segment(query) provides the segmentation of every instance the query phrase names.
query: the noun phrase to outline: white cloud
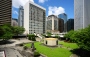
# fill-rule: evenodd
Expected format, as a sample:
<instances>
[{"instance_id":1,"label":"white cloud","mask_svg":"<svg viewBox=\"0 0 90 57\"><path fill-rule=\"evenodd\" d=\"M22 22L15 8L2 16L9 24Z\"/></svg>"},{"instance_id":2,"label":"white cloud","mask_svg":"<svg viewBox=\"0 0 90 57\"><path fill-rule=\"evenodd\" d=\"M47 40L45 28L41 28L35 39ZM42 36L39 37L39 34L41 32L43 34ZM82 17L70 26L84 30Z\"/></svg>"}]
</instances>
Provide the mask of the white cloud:
<instances>
[{"instance_id":1,"label":"white cloud","mask_svg":"<svg viewBox=\"0 0 90 57\"><path fill-rule=\"evenodd\" d=\"M12 6L16 8L19 8L20 4L22 6L26 5L24 4L27 3L29 1L34 2L34 0L12 0Z\"/></svg>"},{"instance_id":2,"label":"white cloud","mask_svg":"<svg viewBox=\"0 0 90 57\"><path fill-rule=\"evenodd\" d=\"M39 0L39 3L44 3L45 1L49 1L47 0Z\"/></svg>"},{"instance_id":3,"label":"white cloud","mask_svg":"<svg viewBox=\"0 0 90 57\"><path fill-rule=\"evenodd\" d=\"M18 15L18 13L19 12L15 11L12 13Z\"/></svg>"},{"instance_id":4,"label":"white cloud","mask_svg":"<svg viewBox=\"0 0 90 57\"><path fill-rule=\"evenodd\" d=\"M48 15L52 15L52 14L57 16L62 13L65 13L65 9L63 7L59 7L53 6L55 7L49 6L48 10L49 8Z\"/></svg>"}]
</instances>

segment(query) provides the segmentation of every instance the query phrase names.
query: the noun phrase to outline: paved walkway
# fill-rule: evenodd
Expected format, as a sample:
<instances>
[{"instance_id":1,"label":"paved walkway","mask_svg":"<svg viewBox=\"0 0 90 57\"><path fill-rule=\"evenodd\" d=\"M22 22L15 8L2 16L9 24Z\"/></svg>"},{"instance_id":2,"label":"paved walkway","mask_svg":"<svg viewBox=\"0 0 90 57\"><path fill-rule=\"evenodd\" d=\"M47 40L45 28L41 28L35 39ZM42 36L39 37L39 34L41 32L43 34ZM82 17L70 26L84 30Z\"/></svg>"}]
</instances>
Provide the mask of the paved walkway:
<instances>
[{"instance_id":1,"label":"paved walkway","mask_svg":"<svg viewBox=\"0 0 90 57\"><path fill-rule=\"evenodd\" d=\"M0 50L4 50L6 55L6 57L24 57L16 50L19 49L23 50L22 49L24 48L16 47L14 46L17 44L24 43L33 42L27 39L19 39L21 40L13 39L8 40L11 42L14 42L9 44L0 45ZM16 49L14 49L15 47Z\"/></svg>"},{"instance_id":2,"label":"paved walkway","mask_svg":"<svg viewBox=\"0 0 90 57\"><path fill-rule=\"evenodd\" d=\"M11 47L16 45L17 44L24 43L33 42L27 39L22 39L18 40L14 39L10 39L9 41L14 42L14 43L2 45L0 45L0 47Z\"/></svg>"},{"instance_id":3,"label":"paved walkway","mask_svg":"<svg viewBox=\"0 0 90 57\"><path fill-rule=\"evenodd\" d=\"M0 50L4 50L5 52L6 57L23 57L17 50L10 48L0 48Z\"/></svg>"}]
</instances>

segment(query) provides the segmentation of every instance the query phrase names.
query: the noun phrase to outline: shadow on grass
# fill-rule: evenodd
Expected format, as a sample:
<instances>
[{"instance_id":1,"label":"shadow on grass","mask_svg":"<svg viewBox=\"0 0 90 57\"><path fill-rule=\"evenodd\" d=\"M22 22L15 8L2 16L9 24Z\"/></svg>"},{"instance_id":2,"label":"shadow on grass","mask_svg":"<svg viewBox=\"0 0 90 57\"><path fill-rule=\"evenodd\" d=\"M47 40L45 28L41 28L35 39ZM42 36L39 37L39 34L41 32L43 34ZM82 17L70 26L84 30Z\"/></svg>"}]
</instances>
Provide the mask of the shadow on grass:
<instances>
[{"instance_id":1,"label":"shadow on grass","mask_svg":"<svg viewBox=\"0 0 90 57\"><path fill-rule=\"evenodd\" d=\"M71 51L72 53L77 55L81 57L90 57L90 51L85 50L80 48L72 50Z\"/></svg>"},{"instance_id":2,"label":"shadow on grass","mask_svg":"<svg viewBox=\"0 0 90 57\"><path fill-rule=\"evenodd\" d=\"M15 41L3 40L1 40L0 43L0 45L11 44L15 42Z\"/></svg>"}]
</instances>

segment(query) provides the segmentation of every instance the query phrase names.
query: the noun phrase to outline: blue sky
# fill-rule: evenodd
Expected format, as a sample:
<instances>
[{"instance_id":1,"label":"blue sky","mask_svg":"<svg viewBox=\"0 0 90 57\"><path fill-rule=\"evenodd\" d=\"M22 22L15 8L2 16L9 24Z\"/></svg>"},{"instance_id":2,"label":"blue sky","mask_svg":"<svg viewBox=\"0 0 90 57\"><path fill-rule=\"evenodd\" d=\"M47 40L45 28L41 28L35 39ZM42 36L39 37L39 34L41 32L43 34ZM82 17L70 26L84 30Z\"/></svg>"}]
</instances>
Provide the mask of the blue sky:
<instances>
[{"instance_id":1,"label":"blue sky","mask_svg":"<svg viewBox=\"0 0 90 57\"><path fill-rule=\"evenodd\" d=\"M68 20L70 18L74 18L74 0L30 0L33 2L45 8L46 8L46 16L47 16L52 14L57 15L61 13L66 13L68 17ZM18 8L20 5L24 6L24 4L29 0L13 0L12 14L12 18L18 18Z\"/></svg>"}]
</instances>

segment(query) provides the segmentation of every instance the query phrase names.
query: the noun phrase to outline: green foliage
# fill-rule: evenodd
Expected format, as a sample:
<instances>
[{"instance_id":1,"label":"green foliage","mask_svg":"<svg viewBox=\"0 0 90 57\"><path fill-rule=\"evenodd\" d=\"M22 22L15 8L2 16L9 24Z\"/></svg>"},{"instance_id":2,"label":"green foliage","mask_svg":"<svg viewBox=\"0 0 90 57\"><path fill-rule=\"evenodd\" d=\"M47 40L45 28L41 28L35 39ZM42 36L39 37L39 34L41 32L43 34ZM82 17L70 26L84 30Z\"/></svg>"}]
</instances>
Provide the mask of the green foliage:
<instances>
[{"instance_id":1,"label":"green foliage","mask_svg":"<svg viewBox=\"0 0 90 57\"><path fill-rule=\"evenodd\" d=\"M90 51L90 26L87 27L87 28L79 30L79 31L75 36L77 40L77 44L82 48L86 50Z\"/></svg>"},{"instance_id":2,"label":"green foliage","mask_svg":"<svg viewBox=\"0 0 90 57\"><path fill-rule=\"evenodd\" d=\"M59 38L59 36L57 35L55 35L55 38Z\"/></svg>"},{"instance_id":3,"label":"green foliage","mask_svg":"<svg viewBox=\"0 0 90 57\"><path fill-rule=\"evenodd\" d=\"M51 37L52 34L49 32L47 32L47 36L50 37Z\"/></svg>"},{"instance_id":4,"label":"green foliage","mask_svg":"<svg viewBox=\"0 0 90 57\"><path fill-rule=\"evenodd\" d=\"M44 34L42 34L42 36L47 36Z\"/></svg>"},{"instance_id":5,"label":"green foliage","mask_svg":"<svg viewBox=\"0 0 90 57\"><path fill-rule=\"evenodd\" d=\"M77 43L80 48L90 51L90 26L89 26L84 29L79 30L75 31L71 31L66 34L65 36L66 38L70 38L70 41L75 42Z\"/></svg>"},{"instance_id":6,"label":"green foliage","mask_svg":"<svg viewBox=\"0 0 90 57\"><path fill-rule=\"evenodd\" d=\"M24 32L24 28L20 27L14 27L8 24L3 24L5 25L0 26L0 39L6 40L11 39L13 35L23 34L22 33Z\"/></svg>"},{"instance_id":7,"label":"green foliage","mask_svg":"<svg viewBox=\"0 0 90 57\"><path fill-rule=\"evenodd\" d=\"M37 51L34 52L34 57L36 57L40 56L40 53Z\"/></svg>"},{"instance_id":8,"label":"green foliage","mask_svg":"<svg viewBox=\"0 0 90 57\"><path fill-rule=\"evenodd\" d=\"M72 34L73 36L74 31L73 30L69 31L67 34L66 33L64 37L66 38L70 38L71 36Z\"/></svg>"},{"instance_id":9,"label":"green foliage","mask_svg":"<svg viewBox=\"0 0 90 57\"><path fill-rule=\"evenodd\" d=\"M1 25L3 26L0 26L0 39L6 40L11 39L13 35L12 32L11 26L7 25L9 26L5 25Z\"/></svg>"},{"instance_id":10,"label":"green foliage","mask_svg":"<svg viewBox=\"0 0 90 57\"><path fill-rule=\"evenodd\" d=\"M74 31L73 30L69 31L66 35L65 33L65 36L63 37L68 38L70 39L70 42L76 42L76 37L75 36L78 32L79 31Z\"/></svg>"},{"instance_id":11,"label":"green foliage","mask_svg":"<svg viewBox=\"0 0 90 57\"><path fill-rule=\"evenodd\" d=\"M13 29L14 36L15 35L22 34L25 30L23 27L14 26Z\"/></svg>"},{"instance_id":12,"label":"green foliage","mask_svg":"<svg viewBox=\"0 0 90 57\"><path fill-rule=\"evenodd\" d=\"M29 39L28 37L29 40L36 41L35 35L34 34L30 34L28 35Z\"/></svg>"},{"instance_id":13,"label":"green foliage","mask_svg":"<svg viewBox=\"0 0 90 57\"><path fill-rule=\"evenodd\" d=\"M29 47L26 46L24 46L23 49L25 50Z\"/></svg>"}]
</instances>

